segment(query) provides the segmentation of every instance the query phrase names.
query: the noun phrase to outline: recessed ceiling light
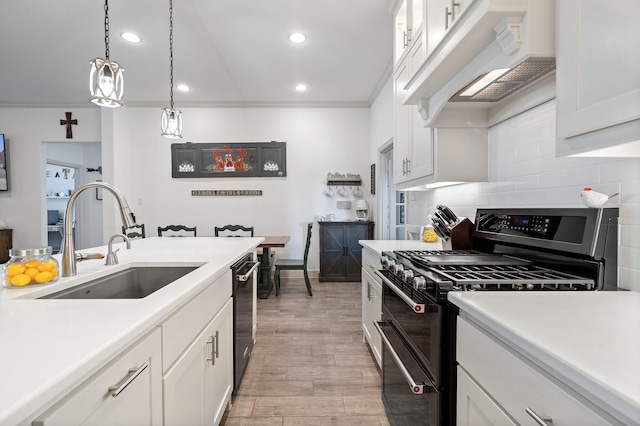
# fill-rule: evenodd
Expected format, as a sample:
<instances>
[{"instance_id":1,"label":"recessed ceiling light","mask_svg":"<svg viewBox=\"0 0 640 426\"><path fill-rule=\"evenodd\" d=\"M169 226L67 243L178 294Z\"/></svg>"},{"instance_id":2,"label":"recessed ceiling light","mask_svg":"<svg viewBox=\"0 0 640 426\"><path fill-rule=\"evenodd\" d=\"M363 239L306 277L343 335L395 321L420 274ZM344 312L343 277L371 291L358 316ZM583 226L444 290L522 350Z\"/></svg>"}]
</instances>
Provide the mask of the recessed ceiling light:
<instances>
[{"instance_id":1,"label":"recessed ceiling light","mask_svg":"<svg viewBox=\"0 0 640 426\"><path fill-rule=\"evenodd\" d=\"M301 84L297 84L295 87L296 90L301 92L306 91L308 87L307 86L306 84L300 83Z\"/></svg>"},{"instance_id":2,"label":"recessed ceiling light","mask_svg":"<svg viewBox=\"0 0 640 426\"><path fill-rule=\"evenodd\" d=\"M191 88L187 85L185 84L179 84L175 87L179 90L183 92L188 92L190 89Z\"/></svg>"},{"instance_id":3,"label":"recessed ceiling light","mask_svg":"<svg viewBox=\"0 0 640 426\"><path fill-rule=\"evenodd\" d=\"M289 36L289 40L294 43L301 43L305 41L306 40L306 36L304 34L300 33L294 33Z\"/></svg>"},{"instance_id":4,"label":"recessed ceiling light","mask_svg":"<svg viewBox=\"0 0 640 426\"><path fill-rule=\"evenodd\" d=\"M121 34L121 37L125 40L132 43L140 43L141 41L141 39L137 34L129 32L125 32Z\"/></svg>"}]
</instances>

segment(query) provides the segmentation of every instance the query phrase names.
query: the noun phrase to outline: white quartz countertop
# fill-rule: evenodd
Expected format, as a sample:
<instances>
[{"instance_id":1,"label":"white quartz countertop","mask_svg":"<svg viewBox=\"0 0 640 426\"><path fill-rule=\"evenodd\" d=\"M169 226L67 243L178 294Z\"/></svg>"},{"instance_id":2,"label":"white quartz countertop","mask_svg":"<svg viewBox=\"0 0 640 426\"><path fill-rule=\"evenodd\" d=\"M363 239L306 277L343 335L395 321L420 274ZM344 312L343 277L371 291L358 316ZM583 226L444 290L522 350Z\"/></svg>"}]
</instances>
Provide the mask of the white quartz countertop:
<instances>
[{"instance_id":1,"label":"white quartz countertop","mask_svg":"<svg viewBox=\"0 0 640 426\"><path fill-rule=\"evenodd\" d=\"M505 342L522 355L625 424L640 424L640 293L620 291L615 292L449 292L448 299L460 308L460 314L468 317Z\"/></svg>"},{"instance_id":2,"label":"white quartz countertop","mask_svg":"<svg viewBox=\"0 0 640 426\"><path fill-rule=\"evenodd\" d=\"M55 283L21 289L0 289L0 424L18 424L40 408L68 392L100 368L122 350L141 337L228 270L232 264L245 253L252 251L264 238L161 237L132 240L130 251L123 242L112 245L118 250L119 265L104 266L104 259L78 262L76 277L62 277ZM169 285L142 299L95 300L33 299L131 266L152 266L152 264L201 266L198 269ZM106 255L106 246L76 251L86 253L99 252Z\"/></svg>"},{"instance_id":3,"label":"white quartz countertop","mask_svg":"<svg viewBox=\"0 0 640 426\"><path fill-rule=\"evenodd\" d=\"M359 244L364 247L374 251L379 254L384 251L403 250L442 250L442 244L440 240L433 243L428 243L417 240L360 240Z\"/></svg>"}]
</instances>

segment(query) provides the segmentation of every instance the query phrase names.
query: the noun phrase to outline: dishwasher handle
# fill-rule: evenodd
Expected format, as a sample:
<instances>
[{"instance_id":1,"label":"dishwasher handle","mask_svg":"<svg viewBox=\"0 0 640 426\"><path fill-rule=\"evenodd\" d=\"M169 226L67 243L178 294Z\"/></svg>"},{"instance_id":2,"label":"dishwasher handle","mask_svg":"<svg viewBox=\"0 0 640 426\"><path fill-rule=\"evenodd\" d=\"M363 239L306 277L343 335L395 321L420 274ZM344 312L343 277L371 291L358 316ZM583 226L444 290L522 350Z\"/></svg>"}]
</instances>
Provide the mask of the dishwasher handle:
<instances>
[{"instance_id":1,"label":"dishwasher handle","mask_svg":"<svg viewBox=\"0 0 640 426\"><path fill-rule=\"evenodd\" d=\"M245 272L237 275L236 277L238 282L247 282L252 274L260 264L260 262L255 262L248 271Z\"/></svg>"}]
</instances>

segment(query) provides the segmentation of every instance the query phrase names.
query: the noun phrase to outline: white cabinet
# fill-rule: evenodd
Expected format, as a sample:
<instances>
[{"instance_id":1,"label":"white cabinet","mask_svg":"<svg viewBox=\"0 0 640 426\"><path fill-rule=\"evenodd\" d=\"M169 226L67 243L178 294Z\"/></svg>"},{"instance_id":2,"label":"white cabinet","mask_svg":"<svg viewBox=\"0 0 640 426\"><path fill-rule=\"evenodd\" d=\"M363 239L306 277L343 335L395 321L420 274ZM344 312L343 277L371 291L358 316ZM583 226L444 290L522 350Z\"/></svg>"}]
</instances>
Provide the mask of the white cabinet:
<instances>
[{"instance_id":1,"label":"white cabinet","mask_svg":"<svg viewBox=\"0 0 640 426\"><path fill-rule=\"evenodd\" d=\"M410 174L403 176L405 179L396 180L396 190L403 190L428 186L434 187L466 182L482 182L488 180L488 132L486 128L425 128L430 134L430 138L412 141L413 150L408 160ZM396 154L394 150L394 159Z\"/></svg>"},{"instance_id":2,"label":"white cabinet","mask_svg":"<svg viewBox=\"0 0 640 426\"><path fill-rule=\"evenodd\" d=\"M640 3L636 0L622 0L613 2L606 0L565 0L557 2L558 52L556 81L557 103L557 155L567 155L600 149L640 140L640 36Z\"/></svg>"},{"instance_id":3,"label":"white cabinet","mask_svg":"<svg viewBox=\"0 0 640 426\"><path fill-rule=\"evenodd\" d=\"M431 128L425 128L421 117L416 107L404 105L404 88L409 79L410 71L409 64L407 59L400 64L394 75L394 180L396 184L405 182L431 174L433 169L432 154L432 133Z\"/></svg>"},{"instance_id":4,"label":"white cabinet","mask_svg":"<svg viewBox=\"0 0 640 426\"><path fill-rule=\"evenodd\" d=\"M473 0L427 0L427 35L428 45L427 52L429 53L433 51L443 38L445 34L453 25L456 20Z\"/></svg>"},{"instance_id":5,"label":"white cabinet","mask_svg":"<svg viewBox=\"0 0 640 426\"><path fill-rule=\"evenodd\" d=\"M382 350L381 336L373 325L374 321L380 321L381 317L382 303L382 282L373 272L380 268L379 256L374 252L366 248L363 249L362 268L362 326L364 339L368 344L380 368L381 368Z\"/></svg>"},{"instance_id":6,"label":"white cabinet","mask_svg":"<svg viewBox=\"0 0 640 426\"><path fill-rule=\"evenodd\" d=\"M456 357L458 362L457 417L457 425L472 425L481 424L478 419L497 424L547 424L572 426L577 425L602 425L618 423L584 397L558 381L553 376L542 370L497 339L465 319L457 317L457 346Z\"/></svg>"},{"instance_id":7,"label":"white cabinet","mask_svg":"<svg viewBox=\"0 0 640 426\"><path fill-rule=\"evenodd\" d=\"M516 425L494 400L468 375L464 369L457 367L457 390L456 394L457 424L460 425L487 426L498 425Z\"/></svg>"},{"instance_id":8,"label":"white cabinet","mask_svg":"<svg viewBox=\"0 0 640 426\"><path fill-rule=\"evenodd\" d=\"M163 381L164 389L164 424L168 426L173 425L218 425L221 420L232 393L233 376L232 301L230 298L225 305L185 351L174 365L166 374Z\"/></svg>"},{"instance_id":9,"label":"white cabinet","mask_svg":"<svg viewBox=\"0 0 640 426\"><path fill-rule=\"evenodd\" d=\"M66 426L80 424L129 425L162 425L161 342L160 329L155 329L152 333L125 351L60 402L33 421L33 426Z\"/></svg>"},{"instance_id":10,"label":"white cabinet","mask_svg":"<svg viewBox=\"0 0 640 426\"><path fill-rule=\"evenodd\" d=\"M426 46L423 31L425 16L425 0L397 0L393 8L394 18L394 64L398 65L408 51L413 50L414 56L418 50L423 49L426 57Z\"/></svg>"}]
</instances>

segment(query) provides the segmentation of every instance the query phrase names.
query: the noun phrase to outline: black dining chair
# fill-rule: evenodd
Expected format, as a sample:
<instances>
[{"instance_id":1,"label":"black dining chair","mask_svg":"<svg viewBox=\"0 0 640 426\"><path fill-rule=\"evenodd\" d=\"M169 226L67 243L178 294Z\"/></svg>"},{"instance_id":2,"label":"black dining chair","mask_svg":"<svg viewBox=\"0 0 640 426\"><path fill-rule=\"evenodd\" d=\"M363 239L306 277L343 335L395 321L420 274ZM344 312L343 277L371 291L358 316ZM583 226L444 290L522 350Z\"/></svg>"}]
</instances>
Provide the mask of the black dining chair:
<instances>
[{"instance_id":1,"label":"black dining chair","mask_svg":"<svg viewBox=\"0 0 640 426\"><path fill-rule=\"evenodd\" d=\"M126 228L122 225L122 233L131 239L140 238L145 238L145 225L143 224L137 224L133 226Z\"/></svg>"},{"instance_id":2,"label":"black dining chair","mask_svg":"<svg viewBox=\"0 0 640 426\"><path fill-rule=\"evenodd\" d=\"M307 268L307 264L310 245L313 223L308 223L307 228L307 235L303 259L281 259L277 258L275 261L275 278L276 296L280 295L279 294L281 278L280 280L280 274L282 270L302 270L304 274L304 279L309 295L312 296L312 291Z\"/></svg>"},{"instance_id":3,"label":"black dining chair","mask_svg":"<svg viewBox=\"0 0 640 426\"><path fill-rule=\"evenodd\" d=\"M158 237L168 236L173 237L178 237L191 236L196 237L196 226L190 227L183 225L169 225L165 227L158 227Z\"/></svg>"},{"instance_id":4,"label":"black dining chair","mask_svg":"<svg viewBox=\"0 0 640 426\"><path fill-rule=\"evenodd\" d=\"M247 236L254 237L254 226L247 227L240 225L225 225L221 227L214 226L214 235L217 237L221 236L236 237L240 237ZM219 234L223 233L223 235Z\"/></svg>"}]
</instances>

